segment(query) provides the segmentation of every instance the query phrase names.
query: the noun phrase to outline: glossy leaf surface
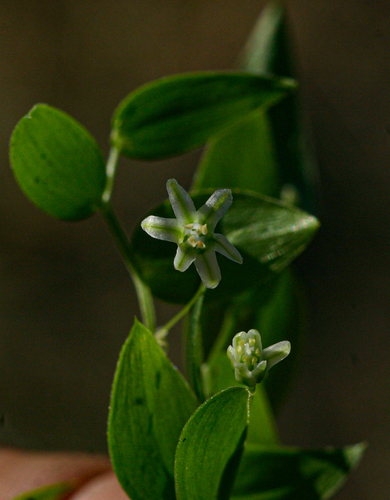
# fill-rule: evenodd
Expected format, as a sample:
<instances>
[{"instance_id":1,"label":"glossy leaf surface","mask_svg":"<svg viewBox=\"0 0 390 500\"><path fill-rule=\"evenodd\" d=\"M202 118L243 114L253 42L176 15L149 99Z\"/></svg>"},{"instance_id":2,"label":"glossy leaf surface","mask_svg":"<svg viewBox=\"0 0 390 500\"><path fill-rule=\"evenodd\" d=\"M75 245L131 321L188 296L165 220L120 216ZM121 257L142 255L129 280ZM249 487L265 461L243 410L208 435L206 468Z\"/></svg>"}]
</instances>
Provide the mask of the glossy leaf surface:
<instances>
[{"instance_id":1,"label":"glossy leaf surface","mask_svg":"<svg viewBox=\"0 0 390 500\"><path fill-rule=\"evenodd\" d=\"M240 387L234 387L220 393L205 402L194 414L184 428L177 448L175 464L175 475L176 491L178 500L227 500L230 496L230 491L239 462L244 442L249 415L249 393L247 389Z\"/></svg>"},{"instance_id":2,"label":"glossy leaf surface","mask_svg":"<svg viewBox=\"0 0 390 500\"><path fill-rule=\"evenodd\" d=\"M267 116L264 111L257 113L253 113L225 131L210 140L201 161L194 181L193 188L198 189L212 188L217 189L221 187L233 189L237 188L254 191L260 194L279 198L281 183L277 168L273 140Z\"/></svg>"},{"instance_id":3,"label":"glossy leaf surface","mask_svg":"<svg viewBox=\"0 0 390 500\"><path fill-rule=\"evenodd\" d=\"M217 257L223 279L216 289L205 294L215 300L221 297L234 295L249 287L259 284L269 279L288 265L306 247L318 228L318 220L302 211L280 203L269 198L257 196L253 194L239 192L233 194L234 202L215 230L224 234L233 245L237 247L245 261L241 266L221 256ZM195 293L199 285L199 279L193 265L182 274L173 268L176 245L172 243L151 239L139 226L133 235L132 248L135 264L142 278L156 296L164 300L181 303L187 302ZM161 206L152 210L151 214L164 217L174 217L170 206L167 202ZM209 195L198 194L193 197L196 207L204 204Z\"/></svg>"},{"instance_id":4,"label":"glossy leaf surface","mask_svg":"<svg viewBox=\"0 0 390 500\"><path fill-rule=\"evenodd\" d=\"M66 220L77 220L86 218L96 211L100 204L106 180L105 167L103 157L95 140L84 127L71 117L62 111L44 104L38 104L24 117L20 120L13 132L10 145L10 160L16 178L21 188L29 199L40 208L53 217Z\"/></svg>"},{"instance_id":5,"label":"glossy leaf surface","mask_svg":"<svg viewBox=\"0 0 390 500\"><path fill-rule=\"evenodd\" d=\"M250 445L246 446L237 476L232 498L236 500L322 500L330 498L342 485L349 474L358 464L363 454L365 447L364 443L338 449L329 447L321 450L308 450L296 448L280 447L263 447Z\"/></svg>"},{"instance_id":6,"label":"glossy leaf surface","mask_svg":"<svg viewBox=\"0 0 390 500\"><path fill-rule=\"evenodd\" d=\"M117 108L113 117L111 141L124 155L135 158L153 160L178 155L202 145L211 137L256 109L269 107L295 88L294 80L230 72L201 72L169 76L148 84L128 95Z\"/></svg>"},{"instance_id":7,"label":"glossy leaf surface","mask_svg":"<svg viewBox=\"0 0 390 500\"><path fill-rule=\"evenodd\" d=\"M171 363L163 352L152 334L140 323L136 320L129 337L122 350L119 360L112 391L108 435L110 454L113 467L122 487L132 500L166 500L175 499L173 473L175 452L179 437L185 423L197 407L196 398L180 374Z\"/></svg>"}]
</instances>

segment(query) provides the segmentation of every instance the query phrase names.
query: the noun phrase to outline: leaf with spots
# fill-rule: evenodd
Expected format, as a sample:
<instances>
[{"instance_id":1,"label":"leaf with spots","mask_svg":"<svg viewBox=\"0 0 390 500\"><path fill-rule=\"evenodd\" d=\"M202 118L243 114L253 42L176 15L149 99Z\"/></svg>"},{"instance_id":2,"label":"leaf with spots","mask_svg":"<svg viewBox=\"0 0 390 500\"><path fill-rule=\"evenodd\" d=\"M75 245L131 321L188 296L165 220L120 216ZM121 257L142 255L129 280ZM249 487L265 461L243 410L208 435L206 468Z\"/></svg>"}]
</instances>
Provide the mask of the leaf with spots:
<instances>
[{"instance_id":1,"label":"leaf with spots","mask_svg":"<svg viewBox=\"0 0 390 500\"><path fill-rule=\"evenodd\" d=\"M175 452L180 434L185 424L198 405L196 398L191 390L178 371L168 359L149 330L136 320L121 352L113 385L109 418L108 439L111 459L114 470L122 487L132 500L170 500L175 498L173 473Z\"/></svg>"}]
</instances>

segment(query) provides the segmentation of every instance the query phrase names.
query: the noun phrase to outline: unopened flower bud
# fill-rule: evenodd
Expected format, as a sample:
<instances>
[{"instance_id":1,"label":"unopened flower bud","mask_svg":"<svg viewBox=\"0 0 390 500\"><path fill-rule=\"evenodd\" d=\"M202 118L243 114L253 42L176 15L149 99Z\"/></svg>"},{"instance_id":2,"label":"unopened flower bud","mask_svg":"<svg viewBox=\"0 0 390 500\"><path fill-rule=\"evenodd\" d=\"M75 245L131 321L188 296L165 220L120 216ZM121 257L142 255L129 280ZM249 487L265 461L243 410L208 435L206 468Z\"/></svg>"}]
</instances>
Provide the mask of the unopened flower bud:
<instances>
[{"instance_id":1,"label":"unopened flower bud","mask_svg":"<svg viewBox=\"0 0 390 500\"><path fill-rule=\"evenodd\" d=\"M229 346L227 353L235 372L235 377L237 381L253 388L265 378L268 374L269 369L280 361L287 357L290 352L291 346L289 341L283 341L273 345L263 350L260 335L257 330L252 329L247 332L241 332L234 336L231 347Z\"/></svg>"}]
</instances>

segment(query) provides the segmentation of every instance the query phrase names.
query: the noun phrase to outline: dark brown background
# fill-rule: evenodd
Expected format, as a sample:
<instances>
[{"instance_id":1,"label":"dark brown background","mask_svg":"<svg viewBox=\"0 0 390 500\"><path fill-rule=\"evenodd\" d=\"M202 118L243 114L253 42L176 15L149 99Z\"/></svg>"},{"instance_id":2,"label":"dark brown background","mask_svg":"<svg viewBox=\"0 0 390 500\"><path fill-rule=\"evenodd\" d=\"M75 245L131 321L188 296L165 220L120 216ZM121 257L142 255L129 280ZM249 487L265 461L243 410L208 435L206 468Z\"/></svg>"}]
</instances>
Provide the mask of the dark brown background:
<instances>
[{"instance_id":1,"label":"dark brown background","mask_svg":"<svg viewBox=\"0 0 390 500\"><path fill-rule=\"evenodd\" d=\"M30 447L104 450L105 428L109 391L118 351L130 328L135 310L132 286L98 216L78 225L55 222L33 207L20 192L12 176L7 158L8 141L14 124L37 102L47 102L72 114L95 135L106 154L111 112L128 92L151 79L171 73L203 69L228 69L234 66L242 46L264 2L252 0L137 0L98 1L0 0L0 141L2 194L0 198L0 409L5 423L0 430L0 442ZM340 2L298 0L287 2L301 66L301 93L310 115L323 184L322 230L299 264L306 280L312 304L312 324L304 365L298 382L280 418L281 433L286 443L314 446L369 441L370 447L362 464L338 498L346 500L377 500L389 497L388 471L390 464L390 339L389 249L390 227L389 193L390 189L390 8L388 2L373 0L347 0ZM165 179L175 177L187 188L199 154L151 165L121 160L114 201L126 227L130 230L144 211L165 197Z\"/></svg>"}]
</instances>

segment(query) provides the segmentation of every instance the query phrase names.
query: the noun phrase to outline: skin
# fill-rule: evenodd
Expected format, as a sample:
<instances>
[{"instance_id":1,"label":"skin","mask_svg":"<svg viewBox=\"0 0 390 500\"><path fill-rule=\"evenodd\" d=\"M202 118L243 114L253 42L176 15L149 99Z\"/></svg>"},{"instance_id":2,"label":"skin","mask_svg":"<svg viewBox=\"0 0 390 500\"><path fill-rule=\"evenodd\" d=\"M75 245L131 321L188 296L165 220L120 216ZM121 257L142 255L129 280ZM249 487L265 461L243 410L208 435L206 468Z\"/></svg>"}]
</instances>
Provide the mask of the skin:
<instances>
[{"instance_id":1,"label":"skin","mask_svg":"<svg viewBox=\"0 0 390 500\"><path fill-rule=\"evenodd\" d=\"M0 450L0 500L12 500L17 496L27 491L57 482L70 481L76 488L65 500L129 500L117 481L115 476L111 469L108 458L101 455L91 455L79 453L68 453L64 452L52 453L22 451L6 448Z\"/></svg>"}]
</instances>

